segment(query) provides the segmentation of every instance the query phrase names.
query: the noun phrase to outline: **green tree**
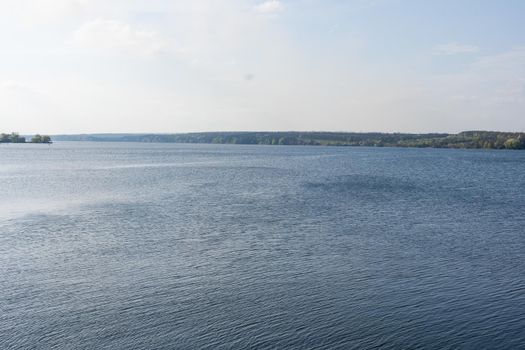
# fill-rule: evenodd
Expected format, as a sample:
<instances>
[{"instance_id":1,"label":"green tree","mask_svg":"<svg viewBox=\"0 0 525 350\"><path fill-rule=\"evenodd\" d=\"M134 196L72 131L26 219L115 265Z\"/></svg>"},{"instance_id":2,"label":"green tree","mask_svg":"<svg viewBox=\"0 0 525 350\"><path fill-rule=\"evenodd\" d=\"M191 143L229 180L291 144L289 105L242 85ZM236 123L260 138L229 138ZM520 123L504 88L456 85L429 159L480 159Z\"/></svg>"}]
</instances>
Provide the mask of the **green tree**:
<instances>
[{"instance_id":1,"label":"green tree","mask_svg":"<svg viewBox=\"0 0 525 350\"><path fill-rule=\"evenodd\" d=\"M17 143L19 139L19 134L14 132L12 132L10 136L10 141L13 143Z\"/></svg>"},{"instance_id":2,"label":"green tree","mask_svg":"<svg viewBox=\"0 0 525 350\"><path fill-rule=\"evenodd\" d=\"M13 132L10 136L10 142L15 143L25 143L25 141L26 141L24 137L20 137L18 133Z\"/></svg>"},{"instance_id":3,"label":"green tree","mask_svg":"<svg viewBox=\"0 0 525 350\"><path fill-rule=\"evenodd\" d=\"M504 147L507 149L520 149L521 147L522 146L520 141L514 138L510 138L504 142Z\"/></svg>"},{"instance_id":4,"label":"green tree","mask_svg":"<svg viewBox=\"0 0 525 350\"><path fill-rule=\"evenodd\" d=\"M42 136L38 134L34 136L33 136L31 140L32 143L42 143Z\"/></svg>"}]
</instances>

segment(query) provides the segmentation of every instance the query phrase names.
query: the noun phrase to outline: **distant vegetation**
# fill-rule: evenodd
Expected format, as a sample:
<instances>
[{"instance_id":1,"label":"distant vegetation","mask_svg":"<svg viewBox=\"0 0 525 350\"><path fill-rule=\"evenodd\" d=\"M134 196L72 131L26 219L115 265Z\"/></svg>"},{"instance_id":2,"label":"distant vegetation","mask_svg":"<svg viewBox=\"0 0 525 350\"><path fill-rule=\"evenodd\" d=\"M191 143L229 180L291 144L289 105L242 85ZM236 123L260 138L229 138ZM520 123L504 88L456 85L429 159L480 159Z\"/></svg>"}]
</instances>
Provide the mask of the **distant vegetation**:
<instances>
[{"instance_id":1,"label":"distant vegetation","mask_svg":"<svg viewBox=\"0 0 525 350\"><path fill-rule=\"evenodd\" d=\"M212 132L177 134L101 134L79 135L63 135L54 137L59 140L80 141L156 142L175 143L200 143L233 144L287 145L355 146L388 147L451 148L467 148L472 149L476 148L495 149L525 149L525 133L494 132L488 131L467 131L456 134L445 134L441 133L421 134L391 133L358 133L336 132Z\"/></svg>"},{"instance_id":2,"label":"distant vegetation","mask_svg":"<svg viewBox=\"0 0 525 350\"><path fill-rule=\"evenodd\" d=\"M0 133L0 143L26 143L26 137L21 136L17 133L6 134L2 133L1 135ZM44 143L48 144L52 143L50 136L37 134L31 138L31 143Z\"/></svg>"},{"instance_id":3,"label":"distant vegetation","mask_svg":"<svg viewBox=\"0 0 525 350\"><path fill-rule=\"evenodd\" d=\"M50 136L46 135L42 135L36 134L38 135L33 136L31 140L31 143L51 143L51 139Z\"/></svg>"},{"instance_id":4,"label":"distant vegetation","mask_svg":"<svg viewBox=\"0 0 525 350\"><path fill-rule=\"evenodd\" d=\"M1 134L0 135L0 143L25 143L26 141L25 137L21 137L18 133L5 134L3 133Z\"/></svg>"}]
</instances>

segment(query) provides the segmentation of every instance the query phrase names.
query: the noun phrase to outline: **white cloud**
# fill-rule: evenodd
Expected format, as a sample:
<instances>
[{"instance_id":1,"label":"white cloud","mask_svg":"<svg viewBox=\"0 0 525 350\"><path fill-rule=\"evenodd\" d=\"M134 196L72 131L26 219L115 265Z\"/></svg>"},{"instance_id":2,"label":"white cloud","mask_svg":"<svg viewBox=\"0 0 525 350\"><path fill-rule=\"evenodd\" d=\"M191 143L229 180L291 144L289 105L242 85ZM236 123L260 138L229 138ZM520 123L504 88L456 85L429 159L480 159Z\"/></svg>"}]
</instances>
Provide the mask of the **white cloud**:
<instances>
[{"instance_id":1,"label":"white cloud","mask_svg":"<svg viewBox=\"0 0 525 350\"><path fill-rule=\"evenodd\" d=\"M255 10L260 13L267 14L275 13L280 12L284 10L284 6L281 1L275 0L269 0L262 3L260 4L255 7Z\"/></svg>"},{"instance_id":2,"label":"white cloud","mask_svg":"<svg viewBox=\"0 0 525 350\"><path fill-rule=\"evenodd\" d=\"M136 29L126 23L114 20L95 19L84 24L73 34L73 43L79 47L100 49L107 50L123 50L135 52L146 55L153 55L162 52L166 46L164 41L157 31Z\"/></svg>"},{"instance_id":3,"label":"white cloud","mask_svg":"<svg viewBox=\"0 0 525 350\"><path fill-rule=\"evenodd\" d=\"M467 54L476 53L480 51L479 47L473 45L463 44L452 42L454 43L450 43L438 45L433 48L433 53L437 55L448 55Z\"/></svg>"}]
</instances>

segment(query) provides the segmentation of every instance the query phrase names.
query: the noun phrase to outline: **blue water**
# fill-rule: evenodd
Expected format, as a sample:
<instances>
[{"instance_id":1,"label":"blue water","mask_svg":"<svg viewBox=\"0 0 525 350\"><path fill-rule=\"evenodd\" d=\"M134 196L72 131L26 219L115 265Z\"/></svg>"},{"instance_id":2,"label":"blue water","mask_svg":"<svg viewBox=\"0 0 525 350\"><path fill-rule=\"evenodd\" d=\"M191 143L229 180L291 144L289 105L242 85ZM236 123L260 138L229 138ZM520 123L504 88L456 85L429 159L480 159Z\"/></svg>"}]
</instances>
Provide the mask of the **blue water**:
<instances>
[{"instance_id":1,"label":"blue water","mask_svg":"<svg viewBox=\"0 0 525 350\"><path fill-rule=\"evenodd\" d=\"M421 149L94 143L63 143L51 145L0 145L0 349L240 349L245 348L334 349L516 349L525 347L525 152Z\"/></svg>"}]
</instances>

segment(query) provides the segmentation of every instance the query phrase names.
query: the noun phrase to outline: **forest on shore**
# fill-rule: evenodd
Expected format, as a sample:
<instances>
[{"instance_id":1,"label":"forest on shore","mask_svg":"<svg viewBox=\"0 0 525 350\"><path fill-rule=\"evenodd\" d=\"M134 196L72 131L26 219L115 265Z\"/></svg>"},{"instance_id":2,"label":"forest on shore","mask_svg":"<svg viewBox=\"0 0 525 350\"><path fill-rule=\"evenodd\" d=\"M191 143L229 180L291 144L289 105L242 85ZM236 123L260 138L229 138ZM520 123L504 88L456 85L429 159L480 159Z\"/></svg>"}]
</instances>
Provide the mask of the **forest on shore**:
<instances>
[{"instance_id":1,"label":"forest on shore","mask_svg":"<svg viewBox=\"0 0 525 350\"><path fill-rule=\"evenodd\" d=\"M494 149L525 149L525 133L485 131L465 131L457 134L435 133L421 134L399 133L364 133L342 132L208 132L169 134L94 134L72 135L54 135L55 140L70 141L141 142L182 143L233 144L286 145L346 146L393 147L442 148Z\"/></svg>"}]
</instances>

